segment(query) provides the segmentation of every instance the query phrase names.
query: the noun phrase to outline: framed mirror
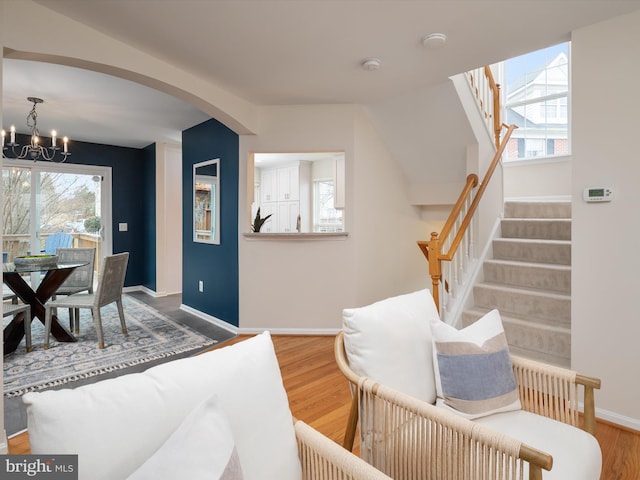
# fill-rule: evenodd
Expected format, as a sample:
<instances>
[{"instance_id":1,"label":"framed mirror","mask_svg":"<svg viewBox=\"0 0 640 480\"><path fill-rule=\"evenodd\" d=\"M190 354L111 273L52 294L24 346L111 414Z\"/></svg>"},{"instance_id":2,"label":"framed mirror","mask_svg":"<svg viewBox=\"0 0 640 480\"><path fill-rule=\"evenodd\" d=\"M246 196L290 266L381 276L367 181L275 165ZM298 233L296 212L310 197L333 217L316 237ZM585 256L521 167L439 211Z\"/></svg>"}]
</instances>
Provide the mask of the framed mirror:
<instances>
[{"instance_id":1,"label":"framed mirror","mask_svg":"<svg viewBox=\"0 0 640 480\"><path fill-rule=\"evenodd\" d=\"M194 164L193 167L193 238L194 242L214 244L220 244L220 196L219 192L220 178L219 159L214 159Z\"/></svg>"}]
</instances>

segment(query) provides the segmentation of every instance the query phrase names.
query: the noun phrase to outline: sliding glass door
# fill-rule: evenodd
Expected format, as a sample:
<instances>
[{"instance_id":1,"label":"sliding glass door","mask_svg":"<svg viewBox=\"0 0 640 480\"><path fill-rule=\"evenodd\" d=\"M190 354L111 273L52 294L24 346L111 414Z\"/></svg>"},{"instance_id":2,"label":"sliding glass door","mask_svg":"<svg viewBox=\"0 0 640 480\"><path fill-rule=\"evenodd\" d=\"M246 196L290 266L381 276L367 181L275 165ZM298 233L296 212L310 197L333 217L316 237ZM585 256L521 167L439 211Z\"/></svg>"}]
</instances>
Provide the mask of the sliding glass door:
<instances>
[{"instance_id":1,"label":"sliding glass door","mask_svg":"<svg viewBox=\"0 0 640 480\"><path fill-rule=\"evenodd\" d=\"M17 256L44 252L47 246L47 238L58 232L64 232L72 237L72 247L96 247L96 259L111 254L111 169L107 167L100 167L42 162L31 164L4 159L3 172L3 255L9 262Z\"/></svg>"}]
</instances>

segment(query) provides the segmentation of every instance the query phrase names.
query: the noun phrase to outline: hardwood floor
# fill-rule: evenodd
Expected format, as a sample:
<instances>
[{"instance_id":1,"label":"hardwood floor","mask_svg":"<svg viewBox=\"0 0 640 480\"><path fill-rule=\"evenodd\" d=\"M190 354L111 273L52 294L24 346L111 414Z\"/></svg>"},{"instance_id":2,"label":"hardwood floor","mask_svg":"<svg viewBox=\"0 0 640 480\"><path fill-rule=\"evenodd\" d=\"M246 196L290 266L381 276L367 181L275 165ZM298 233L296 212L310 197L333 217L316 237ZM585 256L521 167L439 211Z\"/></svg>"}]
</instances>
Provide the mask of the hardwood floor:
<instances>
[{"instance_id":1,"label":"hardwood floor","mask_svg":"<svg viewBox=\"0 0 640 480\"><path fill-rule=\"evenodd\" d=\"M335 363L333 353L333 336L274 336L273 338L283 377L283 382L288 395L292 414L320 431L336 442L341 443L348 415L350 400L348 383L339 371ZM640 432L631 431L603 422L598 422L596 435L603 451L603 469L602 480L640 480ZM9 440L10 453L16 454L29 453L28 435L24 433ZM221 347L243 340L247 336L240 336L224 343Z\"/></svg>"}]
</instances>

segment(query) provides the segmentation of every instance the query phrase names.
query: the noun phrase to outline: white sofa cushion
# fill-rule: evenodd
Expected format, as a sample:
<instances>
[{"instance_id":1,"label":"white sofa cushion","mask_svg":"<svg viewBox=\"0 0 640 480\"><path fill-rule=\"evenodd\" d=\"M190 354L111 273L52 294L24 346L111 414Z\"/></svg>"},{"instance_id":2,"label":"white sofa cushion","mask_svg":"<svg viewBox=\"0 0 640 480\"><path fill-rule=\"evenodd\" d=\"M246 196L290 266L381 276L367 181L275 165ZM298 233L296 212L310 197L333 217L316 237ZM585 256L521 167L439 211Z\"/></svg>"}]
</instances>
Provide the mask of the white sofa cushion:
<instances>
[{"instance_id":1,"label":"white sofa cushion","mask_svg":"<svg viewBox=\"0 0 640 480\"><path fill-rule=\"evenodd\" d=\"M463 329L459 330L439 320L433 321L431 325L434 346L433 350L435 374L437 390L437 405L447 408L468 418L476 418L481 416L504 411L517 410L521 408L517 385L514 375L507 342L498 310L492 310L475 322Z\"/></svg>"},{"instance_id":2,"label":"white sofa cushion","mask_svg":"<svg viewBox=\"0 0 640 480\"><path fill-rule=\"evenodd\" d=\"M364 307L345 309L343 313L343 325L345 349L350 367L360 376L364 376L430 403L435 403L436 391L433 362L430 321L440 318L429 290L425 289L420 291L389 298Z\"/></svg>"},{"instance_id":3,"label":"white sofa cushion","mask_svg":"<svg viewBox=\"0 0 640 480\"><path fill-rule=\"evenodd\" d=\"M543 471L543 479L548 480L596 480L600 479L602 463L602 456L600 447L596 439L590 434L578 428L538 415L521 410L496 414L476 419L475 423L480 423L519 440L530 446L552 455L553 459L553 465L551 471Z\"/></svg>"},{"instance_id":4,"label":"white sofa cushion","mask_svg":"<svg viewBox=\"0 0 640 480\"><path fill-rule=\"evenodd\" d=\"M225 415L218 406L217 394L202 402L200 406L190 413L177 429L161 447L139 468L126 480L173 480L181 478L192 480L243 480L242 471L232 432Z\"/></svg>"},{"instance_id":5,"label":"white sofa cushion","mask_svg":"<svg viewBox=\"0 0 640 480\"><path fill-rule=\"evenodd\" d=\"M242 342L197 356L169 362L152 368L142 373L127 375L78 388L25 394L23 400L27 407L28 425L32 454L79 454L79 479L84 480L116 480L126 478L160 448L191 411L213 394L218 394L220 406L227 415L239 455L245 480L271 480L300 479L301 472L292 418L270 335L266 332Z\"/></svg>"}]
</instances>

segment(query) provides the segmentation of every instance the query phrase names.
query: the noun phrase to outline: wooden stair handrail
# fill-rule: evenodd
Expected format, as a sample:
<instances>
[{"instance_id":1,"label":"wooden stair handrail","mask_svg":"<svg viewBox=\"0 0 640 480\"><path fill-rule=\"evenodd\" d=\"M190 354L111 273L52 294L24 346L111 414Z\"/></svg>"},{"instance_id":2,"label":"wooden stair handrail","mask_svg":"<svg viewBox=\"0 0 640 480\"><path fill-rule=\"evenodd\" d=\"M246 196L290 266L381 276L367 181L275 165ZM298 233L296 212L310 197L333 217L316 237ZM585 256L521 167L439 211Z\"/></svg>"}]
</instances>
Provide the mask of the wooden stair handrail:
<instances>
[{"instance_id":1,"label":"wooden stair handrail","mask_svg":"<svg viewBox=\"0 0 640 480\"><path fill-rule=\"evenodd\" d=\"M472 193L474 188L478 185L478 176L475 174L469 174L467 177L466 182L448 218L439 235L442 238L446 238L453 227L456 218L459 216L463 206ZM428 247L429 241L418 241L419 247L423 252L428 261L429 257ZM433 235L438 235L436 231L431 233L433 239Z\"/></svg>"},{"instance_id":2,"label":"wooden stair handrail","mask_svg":"<svg viewBox=\"0 0 640 480\"><path fill-rule=\"evenodd\" d=\"M446 255L440 257L441 259L449 261L453 258L462 239L464 234L468 228L491 178L500 160L513 131L518 128L516 125L505 125L507 130L489 167L482 182L479 187L457 233Z\"/></svg>"},{"instance_id":3,"label":"wooden stair handrail","mask_svg":"<svg viewBox=\"0 0 640 480\"><path fill-rule=\"evenodd\" d=\"M451 261L471 223L472 218L476 211L484 193L495 171L513 131L518 127L514 125L501 125L508 129L502 138L490 165L461 223L459 228L446 253L441 252L442 243L447 238L467 201L471 196L479 178L474 174L469 175L462 191L440 234L432 231L430 241L417 241L418 245L429 263L429 274L432 279L432 292L436 307L440 312L439 286L442 276L442 261Z\"/></svg>"}]
</instances>

